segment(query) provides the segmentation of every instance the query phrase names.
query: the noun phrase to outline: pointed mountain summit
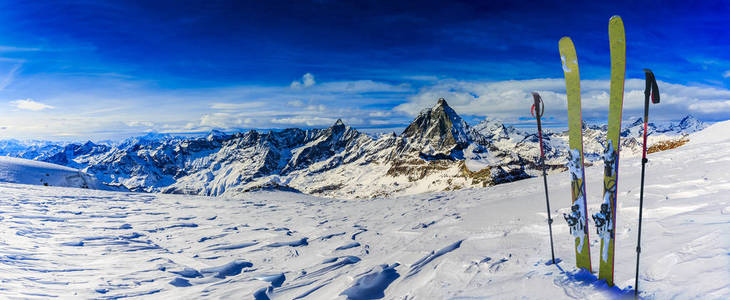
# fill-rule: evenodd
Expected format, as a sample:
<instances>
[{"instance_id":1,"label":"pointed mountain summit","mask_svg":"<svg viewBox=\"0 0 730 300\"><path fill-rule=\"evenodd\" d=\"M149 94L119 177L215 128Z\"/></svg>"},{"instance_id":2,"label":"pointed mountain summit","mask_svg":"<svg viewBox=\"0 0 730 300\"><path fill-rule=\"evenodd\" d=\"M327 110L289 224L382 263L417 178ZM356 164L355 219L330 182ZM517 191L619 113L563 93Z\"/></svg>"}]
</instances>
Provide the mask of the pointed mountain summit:
<instances>
[{"instance_id":1,"label":"pointed mountain summit","mask_svg":"<svg viewBox=\"0 0 730 300\"><path fill-rule=\"evenodd\" d=\"M634 122L629 125L629 127L636 126L641 126L643 123L644 122L642 117L638 117Z\"/></svg>"},{"instance_id":2,"label":"pointed mountain summit","mask_svg":"<svg viewBox=\"0 0 730 300\"><path fill-rule=\"evenodd\" d=\"M402 136L410 141L413 145L426 155L435 155L440 154L451 155L452 150L466 148L470 140L468 133L469 127L465 121L449 106L445 99L440 98L434 107L422 110L415 119L403 132Z\"/></svg>"},{"instance_id":3,"label":"pointed mountain summit","mask_svg":"<svg viewBox=\"0 0 730 300\"><path fill-rule=\"evenodd\" d=\"M699 131L707 127L707 125L701 121L697 119L691 115L687 115L676 125L669 127L675 132L683 134L687 134Z\"/></svg>"},{"instance_id":4,"label":"pointed mountain summit","mask_svg":"<svg viewBox=\"0 0 730 300\"><path fill-rule=\"evenodd\" d=\"M343 151L353 151L352 149L357 147L359 141L363 139L367 139L367 136L350 127L345 125L340 118L331 126L324 129L316 129L305 131L306 138L301 142L303 145L291 151L291 158L287 164L281 172L281 174L286 174L293 171L308 168L312 164L334 156Z\"/></svg>"},{"instance_id":5,"label":"pointed mountain summit","mask_svg":"<svg viewBox=\"0 0 730 300\"><path fill-rule=\"evenodd\" d=\"M219 142L229 138L231 136L219 130L214 129L209 132L205 138L207 141L211 142L215 141L219 141Z\"/></svg>"}]
</instances>

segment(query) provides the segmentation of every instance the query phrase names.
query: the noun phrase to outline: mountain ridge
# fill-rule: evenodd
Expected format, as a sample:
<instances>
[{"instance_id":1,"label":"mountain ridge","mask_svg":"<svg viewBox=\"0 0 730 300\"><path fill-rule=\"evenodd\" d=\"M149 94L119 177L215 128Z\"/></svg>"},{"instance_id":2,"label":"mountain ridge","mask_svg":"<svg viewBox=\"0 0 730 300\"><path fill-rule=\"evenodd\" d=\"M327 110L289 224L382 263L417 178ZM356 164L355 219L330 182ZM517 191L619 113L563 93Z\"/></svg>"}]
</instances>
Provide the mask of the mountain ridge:
<instances>
[{"instance_id":1,"label":"mountain ridge","mask_svg":"<svg viewBox=\"0 0 730 300\"><path fill-rule=\"evenodd\" d=\"M433 107L423 109L401 134L385 134L374 137L346 125L340 118L328 128L314 129L291 128L278 131L261 132L254 130L231 134L213 130L204 136L195 138L174 137L168 134L151 134L127 139L114 146L90 142L64 145L37 142L25 149L17 142L0 143L0 155L15 156L29 156L33 159L82 169L108 184L120 185L134 191L192 194L213 196L232 195L258 189L284 189L322 196L346 198L361 198L410 194L471 187L482 187L540 175L535 164L539 155L536 134L527 133L489 118L473 126L469 125L450 107L445 99L440 98ZM548 131L544 133L547 166L550 171L562 171L567 157L567 133ZM670 139L704 128L703 122L688 116L678 123L665 126L649 125L650 142ZM600 126L584 126L585 157L588 164L599 161L605 139L605 129ZM643 130L643 123L639 119L622 130L622 152L631 155L641 148L639 137Z\"/></svg>"}]
</instances>

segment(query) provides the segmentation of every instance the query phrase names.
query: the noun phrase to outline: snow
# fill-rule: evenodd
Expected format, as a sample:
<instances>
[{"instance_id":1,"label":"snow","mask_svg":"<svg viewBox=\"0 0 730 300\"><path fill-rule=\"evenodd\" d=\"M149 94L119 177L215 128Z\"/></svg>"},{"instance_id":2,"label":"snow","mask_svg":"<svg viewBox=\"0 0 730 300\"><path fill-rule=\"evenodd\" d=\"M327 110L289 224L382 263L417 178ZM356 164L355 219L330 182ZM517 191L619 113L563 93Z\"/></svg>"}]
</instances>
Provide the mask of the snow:
<instances>
[{"instance_id":1,"label":"snow","mask_svg":"<svg viewBox=\"0 0 730 300\"><path fill-rule=\"evenodd\" d=\"M542 178L534 178L490 187L389 198L359 199L333 199L280 191L257 191L230 197L214 197L116 192L0 182L0 298L111 298L138 297L147 299L198 298L272 299L516 299L610 299L633 294L641 159L621 155L616 222L615 288L596 279L596 274L576 269L573 240L563 219L556 218L553 228L558 264L551 264ZM730 178L726 171L730 166L730 140L726 134L730 121L690 136L692 142L682 147L649 155L646 178L640 280L641 296L648 299L730 299ZM570 212L570 180L568 171L547 176L553 215ZM585 169L589 213L597 213L602 199L603 165L597 164ZM592 234L588 244L596 251L600 246L600 239ZM597 273L599 256L593 256L593 268ZM58 172L72 171L59 166Z\"/></svg>"},{"instance_id":2,"label":"snow","mask_svg":"<svg viewBox=\"0 0 730 300\"><path fill-rule=\"evenodd\" d=\"M726 121L722 122L719 122L712 125L703 130L690 135L690 140L689 144L707 144L730 141L730 121Z\"/></svg>"},{"instance_id":3,"label":"snow","mask_svg":"<svg viewBox=\"0 0 730 300\"><path fill-rule=\"evenodd\" d=\"M91 176L77 169L54 164L13 157L0 156L0 182L20 183L24 184L43 185L70 187L79 187L101 189L108 189Z\"/></svg>"}]
</instances>

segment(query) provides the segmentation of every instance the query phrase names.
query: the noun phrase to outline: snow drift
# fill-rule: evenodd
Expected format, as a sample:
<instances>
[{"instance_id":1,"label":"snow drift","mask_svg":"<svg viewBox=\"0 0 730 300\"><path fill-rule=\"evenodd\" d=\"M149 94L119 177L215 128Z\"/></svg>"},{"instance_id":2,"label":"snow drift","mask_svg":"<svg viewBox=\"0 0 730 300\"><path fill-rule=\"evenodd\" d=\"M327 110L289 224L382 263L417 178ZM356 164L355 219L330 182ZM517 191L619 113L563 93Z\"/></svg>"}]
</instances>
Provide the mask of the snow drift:
<instances>
[{"instance_id":1,"label":"snow drift","mask_svg":"<svg viewBox=\"0 0 730 300\"><path fill-rule=\"evenodd\" d=\"M4 182L26 184L51 186L70 187L100 189L109 189L105 185L101 184L92 176L76 169L55 164L36 161L18 158L0 156L0 182Z\"/></svg>"}]
</instances>

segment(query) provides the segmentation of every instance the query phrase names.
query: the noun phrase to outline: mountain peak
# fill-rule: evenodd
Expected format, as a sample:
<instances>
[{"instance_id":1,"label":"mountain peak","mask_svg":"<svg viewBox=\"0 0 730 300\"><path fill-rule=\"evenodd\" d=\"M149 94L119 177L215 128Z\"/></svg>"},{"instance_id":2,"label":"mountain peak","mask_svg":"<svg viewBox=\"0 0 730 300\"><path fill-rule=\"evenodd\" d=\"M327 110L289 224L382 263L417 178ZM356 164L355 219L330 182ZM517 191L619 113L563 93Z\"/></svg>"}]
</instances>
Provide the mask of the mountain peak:
<instances>
[{"instance_id":1,"label":"mountain peak","mask_svg":"<svg viewBox=\"0 0 730 300\"><path fill-rule=\"evenodd\" d=\"M229 135L221 131L216 129L212 129L208 134L206 137L206 140L211 141L218 140L222 140L228 138Z\"/></svg>"},{"instance_id":2,"label":"mountain peak","mask_svg":"<svg viewBox=\"0 0 730 300\"><path fill-rule=\"evenodd\" d=\"M642 125L644 122L642 117L638 117L634 122L629 125L630 126L635 126Z\"/></svg>"},{"instance_id":3,"label":"mountain peak","mask_svg":"<svg viewBox=\"0 0 730 300\"><path fill-rule=\"evenodd\" d=\"M699 131L707 127L707 125L701 121L697 119L691 115L687 115L676 125L673 124L670 128L676 132L686 134L694 132Z\"/></svg>"},{"instance_id":4,"label":"mountain peak","mask_svg":"<svg viewBox=\"0 0 730 300\"><path fill-rule=\"evenodd\" d=\"M700 123L700 121L693 116L691 115L686 115L680 122L680 126L684 124L689 125L695 123Z\"/></svg>"},{"instance_id":5,"label":"mountain peak","mask_svg":"<svg viewBox=\"0 0 730 300\"><path fill-rule=\"evenodd\" d=\"M434 107L423 110L409 126L404 130L403 135L417 142L418 148L429 153L449 153L456 148L461 149L469 142L469 138L466 132L468 126L456 112L449 106L444 98L440 98Z\"/></svg>"},{"instance_id":6,"label":"mountain peak","mask_svg":"<svg viewBox=\"0 0 730 300\"><path fill-rule=\"evenodd\" d=\"M333 127L341 126L345 126L344 122L340 119L338 118L336 122L334 123Z\"/></svg>"}]
</instances>

